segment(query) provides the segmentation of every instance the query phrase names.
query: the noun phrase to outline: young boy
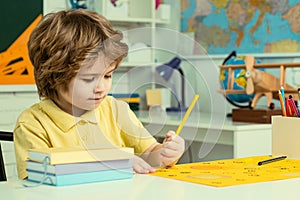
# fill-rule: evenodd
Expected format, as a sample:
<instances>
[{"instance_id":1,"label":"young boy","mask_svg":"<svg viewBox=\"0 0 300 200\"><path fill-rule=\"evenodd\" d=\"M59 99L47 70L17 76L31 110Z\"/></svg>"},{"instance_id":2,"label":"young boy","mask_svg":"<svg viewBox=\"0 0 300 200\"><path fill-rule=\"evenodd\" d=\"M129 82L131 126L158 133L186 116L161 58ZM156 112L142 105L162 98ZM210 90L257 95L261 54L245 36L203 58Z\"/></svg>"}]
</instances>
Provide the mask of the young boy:
<instances>
[{"instance_id":1,"label":"young boy","mask_svg":"<svg viewBox=\"0 0 300 200\"><path fill-rule=\"evenodd\" d=\"M135 154L133 161L133 168L136 173L147 173L155 171L153 167L160 165L167 166L174 165L184 152L184 140L172 131L166 132L166 138L161 145L149 134L126 104L107 95L112 85L112 74L122 60L127 54L128 48L126 44L121 42L122 34L112 28L108 21L103 17L94 12L80 9L59 12L46 15L31 34L28 45L29 55L34 68L36 84L41 101L24 111L18 119L14 132L14 139L19 179L27 178L26 166L26 160L28 156L28 149L35 148L41 148L96 145L101 146L128 147L134 148Z\"/></svg>"}]
</instances>

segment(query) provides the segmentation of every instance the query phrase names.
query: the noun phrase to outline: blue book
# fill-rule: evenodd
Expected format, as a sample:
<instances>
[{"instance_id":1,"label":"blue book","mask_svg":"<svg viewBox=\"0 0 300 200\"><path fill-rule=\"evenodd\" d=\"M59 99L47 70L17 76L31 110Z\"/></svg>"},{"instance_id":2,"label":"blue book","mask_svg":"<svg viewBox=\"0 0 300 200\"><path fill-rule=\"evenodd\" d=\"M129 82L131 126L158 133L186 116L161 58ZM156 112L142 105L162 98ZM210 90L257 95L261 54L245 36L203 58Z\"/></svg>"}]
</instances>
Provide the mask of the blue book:
<instances>
[{"instance_id":1,"label":"blue book","mask_svg":"<svg viewBox=\"0 0 300 200\"><path fill-rule=\"evenodd\" d=\"M138 98L141 96L137 93L111 93L107 95L112 96L115 98Z\"/></svg>"},{"instance_id":2,"label":"blue book","mask_svg":"<svg viewBox=\"0 0 300 200\"><path fill-rule=\"evenodd\" d=\"M36 171L27 170L28 174L28 181L39 182L43 180L43 184L53 185L58 186L64 186L78 184L107 181L126 179L129 179L133 177L133 168L125 168L127 169L107 170L106 170L94 172L76 173L72 174L65 174L61 175L49 174L44 175L44 173Z\"/></svg>"},{"instance_id":3,"label":"blue book","mask_svg":"<svg viewBox=\"0 0 300 200\"><path fill-rule=\"evenodd\" d=\"M27 170L34 171L38 171L42 173L46 172L50 174L54 174L58 175L65 174L70 174L88 172L92 172L104 170L123 169L132 167L132 159L124 159L120 160L112 160L108 161L90 162L76 163L62 164L58 164L54 165L38 162L33 161L31 160L27 160Z\"/></svg>"}]
</instances>

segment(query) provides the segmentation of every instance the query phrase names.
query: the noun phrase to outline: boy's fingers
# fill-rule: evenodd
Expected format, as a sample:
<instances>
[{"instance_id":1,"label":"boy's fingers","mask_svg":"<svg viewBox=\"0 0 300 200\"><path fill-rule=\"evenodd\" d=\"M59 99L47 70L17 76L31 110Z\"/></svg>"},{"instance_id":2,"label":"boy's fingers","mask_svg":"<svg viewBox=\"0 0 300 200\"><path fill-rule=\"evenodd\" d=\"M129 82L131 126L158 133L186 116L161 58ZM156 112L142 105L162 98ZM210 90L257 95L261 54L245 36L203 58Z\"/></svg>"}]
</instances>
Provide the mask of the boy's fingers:
<instances>
[{"instance_id":1,"label":"boy's fingers","mask_svg":"<svg viewBox=\"0 0 300 200\"><path fill-rule=\"evenodd\" d=\"M176 150L172 149L165 148L161 151L161 155L165 157L171 158L171 157L175 158L173 157L178 157L178 151L175 149Z\"/></svg>"}]
</instances>

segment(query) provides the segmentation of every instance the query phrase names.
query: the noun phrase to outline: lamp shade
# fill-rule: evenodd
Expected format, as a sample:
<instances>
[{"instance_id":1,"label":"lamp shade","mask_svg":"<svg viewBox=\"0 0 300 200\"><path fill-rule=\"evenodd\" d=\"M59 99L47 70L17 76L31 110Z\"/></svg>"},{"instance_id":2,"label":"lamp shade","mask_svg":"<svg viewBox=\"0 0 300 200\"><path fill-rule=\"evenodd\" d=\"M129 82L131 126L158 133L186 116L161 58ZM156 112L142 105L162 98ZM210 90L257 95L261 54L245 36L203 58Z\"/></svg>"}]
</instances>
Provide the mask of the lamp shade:
<instances>
[{"instance_id":1,"label":"lamp shade","mask_svg":"<svg viewBox=\"0 0 300 200\"><path fill-rule=\"evenodd\" d=\"M167 63L164 64L157 67L156 66L156 70L159 74L165 81L169 81L170 77L171 77L174 70L178 70L181 76L181 102L178 102L178 107L175 107L167 108L167 111L186 111L187 108L185 106L185 90L184 75L183 71L180 66L181 60L180 58L176 57L175 56L172 60Z\"/></svg>"},{"instance_id":2,"label":"lamp shade","mask_svg":"<svg viewBox=\"0 0 300 200\"><path fill-rule=\"evenodd\" d=\"M180 67L181 59L177 57L174 58L170 61L169 62L162 65L156 67L156 70L162 78L166 81L168 81L172 75L172 74L175 69L178 70Z\"/></svg>"}]
</instances>

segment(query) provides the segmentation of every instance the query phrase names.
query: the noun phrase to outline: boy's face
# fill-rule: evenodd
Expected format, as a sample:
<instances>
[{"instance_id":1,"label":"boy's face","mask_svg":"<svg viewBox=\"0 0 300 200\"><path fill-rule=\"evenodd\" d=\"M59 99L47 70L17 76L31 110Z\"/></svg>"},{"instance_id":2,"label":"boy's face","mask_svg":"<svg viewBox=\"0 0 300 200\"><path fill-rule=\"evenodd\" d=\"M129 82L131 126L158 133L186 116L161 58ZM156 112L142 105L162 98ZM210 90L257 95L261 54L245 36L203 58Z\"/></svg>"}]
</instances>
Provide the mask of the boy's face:
<instances>
[{"instance_id":1,"label":"boy's face","mask_svg":"<svg viewBox=\"0 0 300 200\"><path fill-rule=\"evenodd\" d=\"M101 56L92 64L86 64L81 67L76 77L75 77L70 81L67 92L61 91L63 90L58 91L59 100L56 102L60 108L70 114L75 116L79 116L83 114L87 111L92 110L98 106L108 94L112 85L112 75L116 67L114 64L110 64L104 61L105 59Z\"/></svg>"}]
</instances>

